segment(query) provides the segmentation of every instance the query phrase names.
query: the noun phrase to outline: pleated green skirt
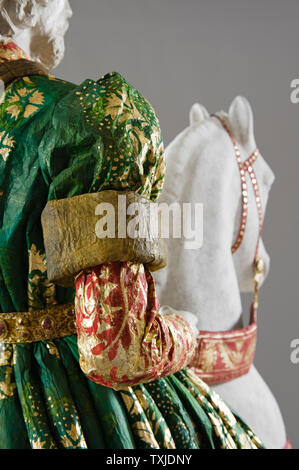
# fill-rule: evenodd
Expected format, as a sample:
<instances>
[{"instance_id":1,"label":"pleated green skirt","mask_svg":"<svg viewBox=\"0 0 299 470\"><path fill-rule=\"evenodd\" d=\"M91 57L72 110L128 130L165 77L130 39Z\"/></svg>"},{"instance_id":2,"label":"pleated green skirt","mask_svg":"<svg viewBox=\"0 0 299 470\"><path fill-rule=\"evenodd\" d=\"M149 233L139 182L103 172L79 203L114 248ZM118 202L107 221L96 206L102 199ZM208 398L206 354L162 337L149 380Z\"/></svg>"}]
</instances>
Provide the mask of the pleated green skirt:
<instances>
[{"instance_id":1,"label":"pleated green skirt","mask_svg":"<svg viewBox=\"0 0 299 470\"><path fill-rule=\"evenodd\" d=\"M16 449L33 448L42 449L57 448L132 449L136 448L153 449L238 448L259 448L263 447L259 440L240 418L233 413L211 389L187 369L165 378L117 392L106 387L98 385L86 378L80 368L78 361L77 339L75 335L52 341L45 341L23 344L10 344L0 343L0 448Z\"/></svg>"}]
</instances>

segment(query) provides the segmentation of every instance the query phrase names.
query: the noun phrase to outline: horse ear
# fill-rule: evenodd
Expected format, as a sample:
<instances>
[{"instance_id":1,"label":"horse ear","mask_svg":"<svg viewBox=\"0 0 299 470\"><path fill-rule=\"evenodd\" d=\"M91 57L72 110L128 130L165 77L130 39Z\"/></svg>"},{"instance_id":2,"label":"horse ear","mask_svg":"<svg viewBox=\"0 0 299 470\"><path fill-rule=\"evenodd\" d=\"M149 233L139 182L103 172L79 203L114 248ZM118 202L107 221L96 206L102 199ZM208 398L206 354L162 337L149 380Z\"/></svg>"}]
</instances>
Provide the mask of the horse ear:
<instances>
[{"instance_id":1,"label":"horse ear","mask_svg":"<svg viewBox=\"0 0 299 470\"><path fill-rule=\"evenodd\" d=\"M208 117L209 117L209 113L208 112L204 106L198 103L196 103L192 105L192 106L189 113L189 117L190 125L198 124L199 123Z\"/></svg>"},{"instance_id":2,"label":"horse ear","mask_svg":"<svg viewBox=\"0 0 299 470\"><path fill-rule=\"evenodd\" d=\"M233 101L230 106L229 111L229 119L231 123L234 137L244 146L246 147L248 146L250 150L255 147L254 129L253 118L253 113L250 104L246 98L242 96L237 96Z\"/></svg>"}]
</instances>

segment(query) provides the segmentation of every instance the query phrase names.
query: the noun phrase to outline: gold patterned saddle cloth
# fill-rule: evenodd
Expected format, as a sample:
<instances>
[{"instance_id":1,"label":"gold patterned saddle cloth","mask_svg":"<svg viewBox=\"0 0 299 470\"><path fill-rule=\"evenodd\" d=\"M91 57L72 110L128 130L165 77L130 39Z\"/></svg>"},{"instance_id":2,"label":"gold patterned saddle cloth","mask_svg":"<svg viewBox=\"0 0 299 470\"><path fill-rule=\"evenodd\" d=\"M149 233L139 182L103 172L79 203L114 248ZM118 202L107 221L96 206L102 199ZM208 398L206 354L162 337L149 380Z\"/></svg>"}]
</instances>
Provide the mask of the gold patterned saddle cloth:
<instances>
[{"instance_id":1,"label":"gold patterned saddle cloth","mask_svg":"<svg viewBox=\"0 0 299 470\"><path fill-rule=\"evenodd\" d=\"M234 330L218 332L200 331L197 340L197 348L196 353L190 366L195 374L210 385L227 382L248 373L254 359L257 337L257 324L255 315L252 309L250 325L248 327Z\"/></svg>"}]
</instances>

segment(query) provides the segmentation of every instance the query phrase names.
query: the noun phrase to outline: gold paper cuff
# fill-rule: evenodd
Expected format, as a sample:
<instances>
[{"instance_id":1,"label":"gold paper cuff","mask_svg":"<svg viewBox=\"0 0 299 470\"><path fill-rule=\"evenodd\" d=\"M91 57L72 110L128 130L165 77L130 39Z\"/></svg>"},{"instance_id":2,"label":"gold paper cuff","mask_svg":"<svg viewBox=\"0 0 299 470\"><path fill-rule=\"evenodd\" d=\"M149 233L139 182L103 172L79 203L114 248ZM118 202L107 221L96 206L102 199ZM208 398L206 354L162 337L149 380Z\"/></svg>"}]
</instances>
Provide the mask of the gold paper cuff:
<instances>
[{"instance_id":1,"label":"gold paper cuff","mask_svg":"<svg viewBox=\"0 0 299 470\"><path fill-rule=\"evenodd\" d=\"M46 205L41 217L47 261L47 274L49 280L63 286L71 286L74 282L74 276L80 271L106 262L119 261L130 261L143 263L152 271L166 266L166 251L164 243L153 230L150 215L155 204L134 192L128 191L116 191L108 190L95 193L90 193L70 198L49 201ZM96 213L96 208L101 203L110 203L114 208L115 233L113 237L99 238L96 233L96 225L100 218ZM146 237L130 238L127 234L128 226L136 214L127 216L127 208L133 203L138 203L138 218L142 223ZM119 232L119 219L125 218L125 224ZM125 196L119 206L118 196Z\"/></svg>"}]
</instances>

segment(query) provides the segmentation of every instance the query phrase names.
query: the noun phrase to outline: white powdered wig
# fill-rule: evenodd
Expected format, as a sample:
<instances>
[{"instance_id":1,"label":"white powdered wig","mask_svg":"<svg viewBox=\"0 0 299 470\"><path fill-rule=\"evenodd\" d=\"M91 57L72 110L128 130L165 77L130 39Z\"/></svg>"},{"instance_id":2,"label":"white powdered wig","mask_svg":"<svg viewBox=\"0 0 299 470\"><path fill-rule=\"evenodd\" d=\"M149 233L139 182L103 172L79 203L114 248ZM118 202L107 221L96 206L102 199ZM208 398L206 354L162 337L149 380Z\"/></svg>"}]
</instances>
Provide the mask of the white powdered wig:
<instances>
[{"instance_id":1,"label":"white powdered wig","mask_svg":"<svg viewBox=\"0 0 299 470\"><path fill-rule=\"evenodd\" d=\"M32 60L36 60L43 64L46 68L51 69L57 66L61 61L64 55L64 35L68 28L68 21L72 14L68 0L0 0L0 41L12 40L30 56Z\"/></svg>"}]
</instances>

